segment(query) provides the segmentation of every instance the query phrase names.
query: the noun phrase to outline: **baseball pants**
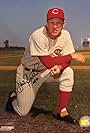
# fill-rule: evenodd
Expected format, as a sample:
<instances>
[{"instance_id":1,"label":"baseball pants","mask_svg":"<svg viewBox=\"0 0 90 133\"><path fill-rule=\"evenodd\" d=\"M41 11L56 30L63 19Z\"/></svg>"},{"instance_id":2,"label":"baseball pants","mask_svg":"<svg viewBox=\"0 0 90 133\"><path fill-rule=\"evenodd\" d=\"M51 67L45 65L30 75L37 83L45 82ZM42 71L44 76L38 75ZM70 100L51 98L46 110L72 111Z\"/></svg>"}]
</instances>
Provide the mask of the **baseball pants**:
<instances>
[{"instance_id":1,"label":"baseball pants","mask_svg":"<svg viewBox=\"0 0 90 133\"><path fill-rule=\"evenodd\" d=\"M15 111L17 113L21 116L26 116L29 112L33 103L37 93L40 87L45 81L47 79L47 75L46 78L41 78L37 84L35 85L37 86L31 86L33 85L26 80L28 79L23 78L23 74L24 68L21 64L17 69L16 80L16 87L17 99L14 100L12 104ZM67 67L62 73L59 79L59 89L62 91L71 92L72 90L74 80L73 77L74 77L73 74L73 70L69 67Z\"/></svg>"}]
</instances>

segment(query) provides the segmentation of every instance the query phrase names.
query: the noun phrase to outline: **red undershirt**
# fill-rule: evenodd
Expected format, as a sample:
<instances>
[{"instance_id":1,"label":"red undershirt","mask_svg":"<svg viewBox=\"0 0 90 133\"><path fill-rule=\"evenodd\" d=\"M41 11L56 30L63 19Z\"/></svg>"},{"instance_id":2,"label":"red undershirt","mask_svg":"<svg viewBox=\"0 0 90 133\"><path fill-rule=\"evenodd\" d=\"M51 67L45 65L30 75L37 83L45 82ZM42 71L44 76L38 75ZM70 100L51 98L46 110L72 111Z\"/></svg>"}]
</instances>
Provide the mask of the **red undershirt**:
<instances>
[{"instance_id":1,"label":"red undershirt","mask_svg":"<svg viewBox=\"0 0 90 133\"><path fill-rule=\"evenodd\" d=\"M38 56L38 57L43 64L47 69L49 69L56 65L61 65L62 66L62 70L70 65L72 58L73 57L69 54L70 55L61 56L51 57L50 55L44 56Z\"/></svg>"}]
</instances>

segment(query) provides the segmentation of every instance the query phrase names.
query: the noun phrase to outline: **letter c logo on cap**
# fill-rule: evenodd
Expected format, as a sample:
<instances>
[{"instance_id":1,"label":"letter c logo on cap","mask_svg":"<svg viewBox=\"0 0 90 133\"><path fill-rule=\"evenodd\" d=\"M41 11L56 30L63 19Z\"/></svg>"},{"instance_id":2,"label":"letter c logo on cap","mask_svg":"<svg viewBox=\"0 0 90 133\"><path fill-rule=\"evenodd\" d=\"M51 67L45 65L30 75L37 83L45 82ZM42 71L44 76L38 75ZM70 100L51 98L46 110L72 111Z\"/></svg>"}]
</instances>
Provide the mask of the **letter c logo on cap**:
<instances>
[{"instance_id":1,"label":"letter c logo on cap","mask_svg":"<svg viewBox=\"0 0 90 133\"><path fill-rule=\"evenodd\" d=\"M53 9L52 12L54 14L58 14L58 9Z\"/></svg>"}]
</instances>

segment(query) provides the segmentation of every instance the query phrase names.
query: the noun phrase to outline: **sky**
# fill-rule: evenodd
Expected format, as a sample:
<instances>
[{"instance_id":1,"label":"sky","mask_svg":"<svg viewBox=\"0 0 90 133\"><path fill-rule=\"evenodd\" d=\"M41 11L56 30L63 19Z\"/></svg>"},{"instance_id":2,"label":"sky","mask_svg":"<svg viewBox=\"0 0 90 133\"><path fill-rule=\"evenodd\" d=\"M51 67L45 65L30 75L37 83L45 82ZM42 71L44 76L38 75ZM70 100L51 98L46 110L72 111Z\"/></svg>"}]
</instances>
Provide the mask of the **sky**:
<instances>
[{"instance_id":1,"label":"sky","mask_svg":"<svg viewBox=\"0 0 90 133\"><path fill-rule=\"evenodd\" d=\"M56 7L61 8L64 10L65 14L66 27L65 27L70 33L75 47L81 47L81 38L84 38L90 35L90 0L0 0L0 47L5 45L2 43L6 40L9 40L9 45L12 46L22 46L26 47L27 46L29 37L34 30L46 24L46 18L47 10L50 8Z\"/></svg>"}]
</instances>

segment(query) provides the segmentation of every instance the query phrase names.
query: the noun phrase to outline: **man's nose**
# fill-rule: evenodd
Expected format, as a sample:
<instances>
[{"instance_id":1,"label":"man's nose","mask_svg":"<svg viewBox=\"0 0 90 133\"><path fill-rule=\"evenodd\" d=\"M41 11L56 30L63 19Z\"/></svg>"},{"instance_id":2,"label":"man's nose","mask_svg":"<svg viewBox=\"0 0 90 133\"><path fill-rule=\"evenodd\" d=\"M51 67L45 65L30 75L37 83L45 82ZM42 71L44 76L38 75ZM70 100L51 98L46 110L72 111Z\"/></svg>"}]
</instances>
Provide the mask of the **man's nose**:
<instances>
[{"instance_id":1,"label":"man's nose","mask_svg":"<svg viewBox=\"0 0 90 133\"><path fill-rule=\"evenodd\" d=\"M57 28L57 26L58 25L54 24L54 28Z\"/></svg>"}]
</instances>

